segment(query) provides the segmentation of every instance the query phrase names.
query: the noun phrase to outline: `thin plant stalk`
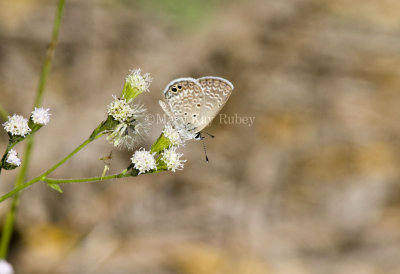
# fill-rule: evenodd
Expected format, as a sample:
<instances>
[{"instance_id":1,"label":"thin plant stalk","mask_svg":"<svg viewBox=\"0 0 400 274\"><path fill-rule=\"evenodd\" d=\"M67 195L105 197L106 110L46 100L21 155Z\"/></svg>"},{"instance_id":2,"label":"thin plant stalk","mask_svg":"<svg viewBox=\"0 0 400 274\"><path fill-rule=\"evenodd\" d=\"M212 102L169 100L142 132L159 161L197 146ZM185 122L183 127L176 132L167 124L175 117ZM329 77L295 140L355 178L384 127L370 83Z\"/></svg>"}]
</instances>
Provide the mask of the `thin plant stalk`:
<instances>
[{"instance_id":1,"label":"thin plant stalk","mask_svg":"<svg viewBox=\"0 0 400 274\"><path fill-rule=\"evenodd\" d=\"M0 104L0 117L3 121L7 121L9 113L8 115L8 113Z\"/></svg>"},{"instance_id":2,"label":"thin plant stalk","mask_svg":"<svg viewBox=\"0 0 400 274\"><path fill-rule=\"evenodd\" d=\"M65 0L59 0L53 27L51 39L46 52L46 56L42 67L38 86L34 103L34 107L40 107L42 102L47 79L52 63L55 50L57 44L63 11L64 10ZM7 215L0 243L0 259L6 258L10 242L15 221L15 217L19 202L19 193L13 197L12 205ZM34 142L33 136L28 136L27 140L23 162L15 183L15 188L21 186L26 177L27 169L28 169Z\"/></svg>"},{"instance_id":3,"label":"thin plant stalk","mask_svg":"<svg viewBox=\"0 0 400 274\"><path fill-rule=\"evenodd\" d=\"M102 136L103 135L99 135L95 138L89 138L86 140L63 159L41 174L33 179L25 183L16 185L15 188L11 191L0 197L0 203L10 197L18 193L23 189L24 189L37 182L42 181L46 178L47 174L48 175L64 163L78 152L87 145L91 142L98 138Z\"/></svg>"},{"instance_id":4,"label":"thin plant stalk","mask_svg":"<svg viewBox=\"0 0 400 274\"><path fill-rule=\"evenodd\" d=\"M120 178L133 176L130 174L125 172L128 170L126 170L120 173L106 176L98 177L85 178L73 179L58 179L44 178L43 181L47 183L56 184L76 183L91 182L96 182L106 180L115 179Z\"/></svg>"},{"instance_id":5,"label":"thin plant stalk","mask_svg":"<svg viewBox=\"0 0 400 274\"><path fill-rule=\"evenodd\" d=\"M126 177L132 177L140 175L137 172L133 171L129 173L128 172L129 167L120 173L112 175L106 176L86 178L70 179L55 179L47 178L47 174L48 175L64 163L70 158L91 142L104 135L101 133L90 137L63 159L59 162L40 175L25 183L21 184L17 186L12 190L5 194L0 197L0 203L13 196L17 194L21 191L38 182L42 181L51 184L77 183L90 182L121 178ZM161 134L159 138L155 142L152 147L151 152L158 152L161 150L162 146L167 147L165 142L165 137ZM156 173L169 170L164 166L159 166L156 170L152 170L146 173Z\"/></svg>"}]
</instances>

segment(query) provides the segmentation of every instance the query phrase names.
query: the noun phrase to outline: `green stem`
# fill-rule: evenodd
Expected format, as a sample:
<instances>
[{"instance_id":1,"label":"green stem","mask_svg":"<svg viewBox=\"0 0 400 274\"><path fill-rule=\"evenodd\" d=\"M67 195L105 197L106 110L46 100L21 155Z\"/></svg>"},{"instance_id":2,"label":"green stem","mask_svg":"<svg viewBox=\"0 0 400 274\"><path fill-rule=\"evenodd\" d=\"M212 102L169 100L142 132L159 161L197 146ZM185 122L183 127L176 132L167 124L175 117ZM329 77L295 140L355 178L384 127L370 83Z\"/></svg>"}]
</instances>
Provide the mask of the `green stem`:
<instances>
[{"instance_id":1,"label":"green stem","mask_svg":"<svg viewBox=\"0 0 400 274\"><path fill-rule=\"evenodd\" d=\"M40 176L37 177L25 183L15 187L14 189L5 194L0 197L0 203L7 199L8 198L13 196L19 192L23 189L24 189L37 182L41 180Z\"/></svg>"},{"instance_id":2,"label":"green stem","mask_svg":"<svg viewBox=\"0 0 400 274\"><path fill-rule=\"evenodd\" d=\"M55 50L57 44L63 11L65 2L65 0L59 0L58 5L56 16L54 21L52 33L51 40L48 46L45 59L42 68L39 83L37 90L35 100L33 105L37 107L40 106L43 98L44 93L44 89L46 84L48 73L51 67L52 62Z\"/></svg>"},{"instance_id":3,"label":"green stem","mask_svg":"<svg viewBox=\"0 0 400 274\"><path fill-rule=\"evenodd\" d=\"M84 147L89 144L89 143L102 136L102 134L100 134L93 138L89 138L86 140L69 154L63 159L59 162L35 178L23 184L20 184L16 185L14 189L0 197L0 203L10 197L16 194L22 190L26 188L39 181L43 181L46 177L48 175L64 163L78 152Z\"/></svg>"},{"instance_id":4,"label":"green stem","mask_svg":"<svg viewBox=\"0 0 400 274\"><path fill-rule=\"evenodd\" d=\"M43 181L49 183L54 183L58 184L65 183L73 183L92 182L111 179L118 178L138 176L138 173L127 173L127 169L120 173L112 175L100 177L96 177L77 179L53 179L45 177L50 173L48 171L33 179L27 182L16 187L11 191L7 193L0 197L0 203L12 196L18 193L22 190L40 181ZM169 170L165 167L161 167L156 170L153 170L145 174L157 173ZM79 150L75 150L74 154ZM59 163L64 162L64 159ZM71 156L72 152L70 155L65 158ZM137 172L136 170L132 172Z\"/></svg>"},{"instance_id":5,"label":"green stem","mask_svg":"<svg viewBox=\"0 0 400 274\"><path fill-rule=\"evenodd\" d=\"M45 59L43 63L34 103L34 107L38 107L41 105L43 97L48 74L50 70L54 54L58 39L59 32L65 1L66 0L59 0L57 11L54 22L51 40L47 49ZM19 204L19 194L17 190L13 199L11 207L7 215L5 224L1 238L0 247L0 258L6 258L10 241L12 236L12 232L14 225L16 212ZM33 136L28 136L25 151L24 160L18 175L13 192L17 189L27 184L22 185L22 183L25 179L31 156L31 154L34 142ZM6 113L1 107L0 111L3 118ZM30 181L33 185L35 179ZM12 193L9 197L13 195Z\"/></svg>"},{"instance_id":6,"label":"green stem","mask_svg":"<svg viewBox=\"0 0 400 274\"><path fill-rule=\"evenodd\" d=\"M6 257L8 249L12 234L13 227L15 220L16 211L18 206L18 199L13 199L11 207L8 212L6 218L6 219L2 233L1 237L0 250L0 257L4 259Z\"/></svg>"},{"instance_id":7,"label":"green stem","mask_svg":"<svg viewBox=\"0 0 400 274\"><path fill-rule=\"evenodd\" d=\"M56 169L64 163L78 152L84 147L94 140L90 138L86 140L69 154L66 157L39 176L41 179L45 178L45 177Z\"/></svg>"},{"instance_id":8,"label":"green stem","mask_svg":"<svg viewBox=\"0 0 400 274\"><path fill-rule=\"evenodd\" d=\"M16 213L19 203L19 192L14 197L10 208L7 214L6 219L2 233L1 237L0 246L0 258L4 259L6 258L8 249L12 234L13 227L15 222L15 217ZM20 186L25 178L29 161L31 153L32 142L27 142L26 149L24 156L23 163L17 177L15 185L16 187ZM12 149L9 146L6 150Z\"/></svg>"},{"instance_id":9,"label":"green stem","mask_svg":"<svg viewBox=\"0 0 400 274\"><path fill-rule=\"evenodd\" d=\"M0 117L3 121L7 121L8 119L9 114L8 113L0 104Z\"/></svg>"},{"instance_id":10,"label":"green stem","mask_svg":"<svg viewBox=\"0 0 400 274\"><path fill-rule=\"evenodd\" d=\"M133 171L127 174L128 170L129 169L126 169L120 173L112 175L100 177L81 178L77 179L60 179L42 178L41 182L42 181L52 184L58 184L75 183L94 182L113 179L128 177L134 177L139 175L137 170L133 169ZM148 173L144 173L147 174L156 173L167 170L167 168L158 168L160 169L149 171Z\"/></svg>"},{"instance_id":11,"label":"green stem","mask_svg":"<svg viewBox=\"0 0 400 274\"><path fill-rule=\"evenodd\" d=\"M107 176L99 177L84 178L76 179L57 179L45 178L41 180L47 183L57 184L74 183L93 182L107 180L119 178L135 176L134 174L122 172L117 174Z\"/></svg>"}]
</instances>

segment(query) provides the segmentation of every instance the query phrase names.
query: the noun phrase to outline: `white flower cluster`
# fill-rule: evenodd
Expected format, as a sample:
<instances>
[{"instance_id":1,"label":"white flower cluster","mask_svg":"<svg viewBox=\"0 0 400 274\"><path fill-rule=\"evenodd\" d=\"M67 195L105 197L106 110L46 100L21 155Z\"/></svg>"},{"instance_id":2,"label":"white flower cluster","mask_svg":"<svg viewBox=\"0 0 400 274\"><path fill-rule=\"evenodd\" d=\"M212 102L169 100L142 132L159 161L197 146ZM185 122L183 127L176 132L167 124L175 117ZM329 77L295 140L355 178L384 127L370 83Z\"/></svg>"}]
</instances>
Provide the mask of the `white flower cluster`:
<instances>
[{"instance_id":1,"label":"white flower cluster","mask_svg":"<svg viewBox=\"0 0 400 274\"><path fill-rule=\"evenodd\" d=\"M137 170L139 170L139 174L145 173L153 169L157 169L156 160L155 162L154 155L155 153L152 154L148 151L144 150L144 148L141 148L134 153L131 159L132 162Z\"/></svg>"},{"instance_id":2,"label":"white flower cluster","mask_svg":"<svg viewBox=\"0 0 400 274\"><path fill-rule=\"evenodd\" d=\"M0 261L0 274L14 274L14 271L12 265L7 262L6 260L2 259Z\"/></svg>"},{"instance_id":3,"label":"white flower cluster","mask_svg":"<svg viewBox=\"0 0 400 274\"><path fill-rule=\"evenodd\" d=\"M166 165L168 169L174 172L183 168L185 160L179 160L183 154L177 152L176 150L178 146L183 146L185 141L189 140L194 138L194 135L187 130L183 128L179 128L176 126L172 126L171 123L167 123L163 130L163 135L168 139L170 143L170 147L164 150L161 154L161 159Z\"/></svg>"},{"instance_id":4,"label":"white flower cluster","mask_svg":"<svg viewBox=\"0 0 400 274\"><path fill-rule=\"evenodd\" d=\"M9 133L14 136L17 135L25 137L27 135L31 132L31 130L28 125L28 120L26 119L22 116L15 114L14 115L10 117L9 115L8 120L8 121L3 124L5 130Z\"/></svg>"},{"instance_id":5,"label":"white flower cluster","mask_svg":"<svg viewBox=\"0 0 400 274\"><path fill-rule=\"evenodd\" d=\"M50 116L49 109L41 108L36 108L35 106L35 109L32 113L31 117L33 122L36 124L42 125L46 125L48 124L50 120Z\"/></svg>"},{"instance_id":6,"label":"white flower cluster","mask_svg":"<svg viewBox=\"0 0 400 274\"><path fill-rule=\"evenodd\" d=\"M176 147L169 147L171 148L167 149L162 152L162 157L161 159L166 163L168 170L173 170L171 171L175 172L175 170L179 170L183 168L185 160L180 160L180 157L184 154L178 153L176 151Z\"/></svg>"},{"instance_id":7,"label":"white flower cluster","mask_svg":"<svg viewBox=\"0 0 400 274\"><path fill-rule=\"evenodd\" d=\"M151 83L152 79L149 73L145 73L142 77L141 73L141 69L139 68L140 69L132 70L131 72L126 78L126 82L132 86L130 87L136 88L138 91L143 92L147 92L149 91L149 87Z\"/></svg>"},{"instance_id":8,"label":"white flower cluster","mask_svg":"<svg viewBox=\"0 0 400 274\"><path fill-rule=\"evenodd\" d=\"M109 104L107 108L108 115L110 115L116 120L120 122L125 122L132 118L134 116L135 112L135 111L125 99L119 99L115 97L117 96L113 96L114 100L114 101Z\"/></svg>"},{"instance_id":9,"label":"white flower cluster","mask_svg":"<svg viewBox=\"0 0 400 274\"><path fill-rule=\"evenodd\" d=\"M13 136L17 136L16 135L25 137L27 135L32 131L28 124L28 120L20 115L14 114L13 116L9 116L7 121L3 124L4 129ZM35 108L35 110L31 112L31 118L34 123L40 125L47 125L50 120L50 116L49 109L39 108Z\"/></svg>"},{"instance_id":10,"label":"white flower cluster","mask_svg":"<svg viewBox=\"0 0 400 274\"><path fill-rule=\"evenodd\" d=\"M6 161L8 163L16 166L20 166L21 164L21 160L18 158L17 153L14 149L11 149L8 153L8 155ZM1 271L0 274L2 273Z\"/></svg>"},{"instance_id":11,"label":"white flower cluster","mask_svg":"<svg viewBox=\"0 0 400 274\"><path fill-rule=\"evenodd\" d=\"M111 143L116 147L120 148L124 146L129 149L133 149L133 146L147 134L150 126L150 121L146 120L145 114L147 110L143 106L138 104L134 105L129 104L123 99L116 99L115 97L115 101L110 104L108 108L108 114L118 121L119 123L115 128L111 130L107 140Z\"/></svg>"},{"instance_id":12,"label":"white flower cluster","mask_svg":"<svg viewBox=\"0 0 400 274\"><path fill-rule=\"evenodd\" d=\"M148 73L141 75L141 70L137 69L132 71L126 78L124 88L120 99L114 96L114 101L109 104L107 108L108 115L118 122L113 128L109 130L109 135L107 138L114 146L118 147L125 146L130 150L138 139L145 133L147 133L150 122L145 116L145 108L138 105L132 106L132 102L138 94L149 91L149 87L152 80ZM184 141L195 138L189 129L179 127L180 123L175 123L171 122L164 127L163 134L169 141L168 145L170 147L159 153L160 160L164 162L168 170L176 171L183 168L185 160L180 159L183 154L177 153L176 148L184 144ZM157 162L155 158L156 153L151 153L143 148L141 148L132 155L131 160L135 168L142 174L157 169Z\"/></svg>"}]
</instances>

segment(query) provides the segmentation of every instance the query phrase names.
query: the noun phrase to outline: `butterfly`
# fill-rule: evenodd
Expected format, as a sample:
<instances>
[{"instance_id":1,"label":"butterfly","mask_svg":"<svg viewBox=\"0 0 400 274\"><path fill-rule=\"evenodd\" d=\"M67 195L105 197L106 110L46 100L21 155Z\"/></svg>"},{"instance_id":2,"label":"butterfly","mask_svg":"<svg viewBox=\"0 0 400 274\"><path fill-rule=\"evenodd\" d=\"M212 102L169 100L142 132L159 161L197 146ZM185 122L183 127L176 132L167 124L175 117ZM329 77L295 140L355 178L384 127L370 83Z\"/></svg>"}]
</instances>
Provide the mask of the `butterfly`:
<instances>
[{"instance_id":1,"label":"butterfly","mask_svg":"<svg viewBox=\"0 0 400 274\"><path fill-rule=\"evenodd\" d=\"M200 132L207 126L208 126L226 103L234 88L231 82L221 77L207 76L196 79L192 78L179 78L172 81L167 85L164 91L166 102L159 101L160 105L164 111L169 117L177 129L183 129L193 135L195 139L201 138Z\"/></svg>"}]
</instances>

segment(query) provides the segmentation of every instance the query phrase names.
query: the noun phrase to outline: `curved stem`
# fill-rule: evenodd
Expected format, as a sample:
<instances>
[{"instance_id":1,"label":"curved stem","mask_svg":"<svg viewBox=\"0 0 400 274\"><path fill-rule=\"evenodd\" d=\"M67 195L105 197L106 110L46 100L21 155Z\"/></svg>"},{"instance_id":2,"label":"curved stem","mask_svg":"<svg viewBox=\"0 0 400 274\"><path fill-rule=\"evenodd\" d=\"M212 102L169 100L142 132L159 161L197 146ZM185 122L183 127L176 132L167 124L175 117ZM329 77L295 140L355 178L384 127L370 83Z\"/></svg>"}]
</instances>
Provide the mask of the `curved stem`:
<instances>
[{"instance_id":1,"label":"curved stem","mask_svg":"<svg viewBox=\"0 0 400 274\"><path fill-rule=\"evenodd\" d=\"M93 182L100 181L126 177L135 176L135 175L128 173L124 173L123 172L116 174L107 176L99 177L82 178L76 179L57 179L45 178L41 180L45 182L47 183L56 184L74 183Z\"/></svg>"},{"instance_id":2,"label":"curved stem","mask_svg":"<svg viewBox=\"0 0 400 274\"><path fill-rule=\"evenodd\" d=\"M22 190L39 181L43 181L46 177L48 175L64 163L83 148L91 142L102 136L104 134L100 134L93 138L89 138L86 140L69 154L63 159L59 162L41 174L33 179L23 184L16 185L16 187L12 190L4 195L0 197L0 203L10 197L16 194Z\"/></svg>"},{"instance_id":3,"label":"curved stem","mask_svg":"<svg viewBox=\"0 0 400 274\"><path fill-rule=\"evenodd\" d=\"M96 177L76 179L55 179L47 178L43 174L23 184L16 187L11 191L0 197L0 203L24 189L40 181L43 181L47 183L59 184L66 183L73 183L92 182L113 179L118 178L139 176L139 173L127 173L127 168L125 170L118 174L100 177ZM169 170L166 168L158 168L157 170L153 170L145 174L157 173ZM137 170L134 171L137 172Z\"/></svg>"},{"instance_id":4,"label":"curved stem","mask_svg":"<svg viewBox=\"0 0 400 274\"><path fill-rule=\"evenodd\" d=\"M19 192L23 189L24 189L37 182L41 180L40 176L39 176L25 183L15 187L14 189L5 194L0 197L0 203L7 199L7 198L11 197Z\"/></svg>"},{"instance_id":5,"label":"curved stem","mask_svg":"<svg viewBox=\"0 0 400 274\"><path fill-rule=\"evenodd\" d=\"M69 154L66 157L56 164L40 175L37 177L40 177L42 179L52 172L64 163L88 144L94 140L90 138L86 140Z\"/></svg>"}]
</instances>

